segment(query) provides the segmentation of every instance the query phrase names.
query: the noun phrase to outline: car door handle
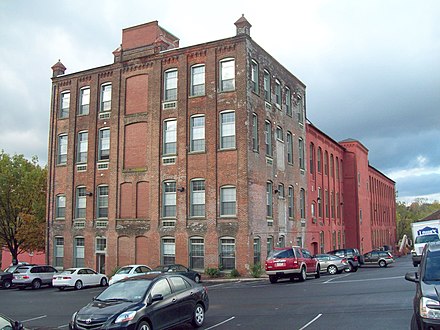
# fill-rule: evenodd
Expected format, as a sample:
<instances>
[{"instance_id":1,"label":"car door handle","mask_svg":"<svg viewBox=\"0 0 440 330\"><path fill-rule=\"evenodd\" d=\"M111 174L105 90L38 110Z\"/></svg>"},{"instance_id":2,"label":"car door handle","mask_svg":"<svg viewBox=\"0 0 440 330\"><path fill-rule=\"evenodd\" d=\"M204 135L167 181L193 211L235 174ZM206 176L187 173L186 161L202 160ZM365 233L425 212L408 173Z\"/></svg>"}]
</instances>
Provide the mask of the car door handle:
<instances>
[{"instance_id":1,"label":"car door handle","mask_svg":"<svg viewBox=\"0 0 440 330\"><path fill-rule=\"evenodd\" d=\"M177 302L177 300L178 299L174 298L172 300L173 303Z\"/></svg>"}]
</instances>

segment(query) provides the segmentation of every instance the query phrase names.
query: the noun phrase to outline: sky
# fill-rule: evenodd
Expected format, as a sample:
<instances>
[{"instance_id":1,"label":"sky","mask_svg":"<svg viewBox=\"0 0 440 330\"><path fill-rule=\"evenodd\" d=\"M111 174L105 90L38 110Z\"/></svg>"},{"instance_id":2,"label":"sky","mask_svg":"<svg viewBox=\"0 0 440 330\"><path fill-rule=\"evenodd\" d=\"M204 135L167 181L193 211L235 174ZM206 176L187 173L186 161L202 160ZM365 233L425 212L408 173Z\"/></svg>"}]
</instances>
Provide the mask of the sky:
<instances>
[{"instance_id":1,"label":"sky","mask_svg":"<svg viewBox=\"0 0 440 330\"><path fill-rule=\"evenodd\" d=\"M34 154L42 165L47 164L52 65L60 59L67 69L67 74L113 63L113 52L121 43L122 29L144 23L154 21L180 39L180 48L235 36L236 28L234 24L243 14L252 25L251 38L306 85L307 117L314 125L338 142L348 138L359 140L369 151L369 164L396 182L397 200L407 203L417 200L431 202L440 200L440 23L440 1L434 0L281 0L272 2L257 0L224 0L219 2L182 0L141 1L133 0L112 0L98 1L72 0L54 1L0 0L0 149L9 154L21 154L30 159Z\"/></svg>"}]
</instances>

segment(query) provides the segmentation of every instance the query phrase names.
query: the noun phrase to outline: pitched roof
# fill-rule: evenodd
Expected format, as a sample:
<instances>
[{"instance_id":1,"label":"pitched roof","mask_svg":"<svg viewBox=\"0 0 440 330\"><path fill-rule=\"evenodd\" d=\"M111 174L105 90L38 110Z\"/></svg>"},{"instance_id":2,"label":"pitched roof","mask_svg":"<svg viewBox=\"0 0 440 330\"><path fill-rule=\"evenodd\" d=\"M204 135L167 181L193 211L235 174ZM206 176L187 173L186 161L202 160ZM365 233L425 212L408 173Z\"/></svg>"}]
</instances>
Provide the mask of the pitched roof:
<instances>
[{"instance_id":1,"label":"pitched roof","mask_svg":"<svg viewBox=\"0 0 440 330\"><path fill-rule=\"evenodd\" d=\"M439 210L435 212L422 219L421 221L428 220L435 220L440 219L440 210Z\"/></svg>"}]
</instances>

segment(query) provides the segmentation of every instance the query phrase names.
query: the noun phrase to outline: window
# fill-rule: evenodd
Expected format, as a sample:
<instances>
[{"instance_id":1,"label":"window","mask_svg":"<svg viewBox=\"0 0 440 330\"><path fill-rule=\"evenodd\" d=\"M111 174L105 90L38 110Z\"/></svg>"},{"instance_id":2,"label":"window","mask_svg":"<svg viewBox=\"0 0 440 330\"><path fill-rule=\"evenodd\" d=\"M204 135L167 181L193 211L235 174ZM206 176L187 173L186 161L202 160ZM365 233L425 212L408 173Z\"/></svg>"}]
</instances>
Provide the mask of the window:
<instances>
[{"instance_id":1,"label":"window","mask_svg":"<svg viewBox=\"0 0 440 330\"><path fill-rule=\"evenodd\" d=\"M330 200L331 206L330 205L331 211L331 217L334 218L335 218L335 195L333 191L331 191L331 195L329 196L331 196Z\"/></svg>"},{"instance_id":2,"label":"window","mask_svg":"<svg viewBox=\"0 0 440 330\"><path fill-rule=\"evenodd\" d=\"M274 246L273 245L273 238L274 237L270 236L267 239L267 255L269 255L271 251L272 251Z\"/></svg>"},{"instance_id":3,"label":"window","mask_svg":"<svg viewBox=\"0 0 440 330\"><path fill-rule=\"evenodd\" d=\"M287 132L287 137L286 135L287 141L287 160L289 164L293 164L293 141L292 134L289 132Z\"/></svg>"},{"instance_id":4,"label":"window","mask_svg":"<svg viewBox=\"0 0 440 330\"><path fill-rule=\"evenodd\" d=\"M272 156L272 137L271 124L269 121L265 121L265 139L266 155L268 156Z\"/></svg>"},{"instance_id":5,"label":"window","mask_svg":"<svg viewBox=\"0 0 440 330\"><path fill-rule=\"evenodd\" d=\"M65 218L66 199L65 195L57 195L56 198L56 217L57 219L61 219Z\"/></svg>"},{"instance_id":6,"label":"window","mask_svg":"<svg viewBox=\"0 0 440 330\"><path fill-rule=\"evenodd\" d=\"M54 240L54 266L56 267L63 268L64 264L63 265L64 253L64 238L62 237L55 237Z\"/></svg>"},{"instance_id":7,"label":"window","mask_svg":"<svg viewBox=\"0 0 440 330\"><path fill-rule=\"evenodd\" d=\"M299 155L299 166L301 170L304 170L305 168L305 163L304 142L302 138L299 138L299 151L298 149Z\"/></svg>"},{"instance_id":8,"label":"window","mask_svg":"<svg viewBox=\"0 0 440 330\"><path fill-rule=\"evenodd\" d=\"M191 125L191 133L190 151L194 152L205 151L205 116L203 115L201 116L195 116L191 117L190 125Z\"/></svg>"},{"instance_id":9,"label":"window","mask_svg":"<svg viewBox=\"0 0 440 330\"><path fill-rule=\"evenodd\" d=\"M303 98L300 98L298 101L298 121L300 124L304 124L304 102Z\"/></svg>"},{"instance_id":10,"label":"window","mask_svg":"<svg viewBox=\"0 0 440 330\"><path fill-rule=\"evenodd\" d=\"M261 245L260 238L256 237L253 241L254 259L254 265L260 264L261 260Z\"/></svg>"},{"instance_id":11,"label":"window","mask_svg":"<svg viewBox=\"0 0 440 330\"><path fill-rule=\"evenodd\" d=\"M68 118L69 114L70 100L70 92L63 92L61 94L60 109L59 118Z\"/></svg>"},{"instance_id":12,"label":"window","mask_svg":"<svg viewBox=\"0 0 440 330\"><path fill-rule=\"evenodd\" d=\"M77 187L76 192L76 199L75 218L78 219L85 219L86 217L86 188L84 187Z\"/></svg>"},{"instance_id":13,"label":"window","mask_svg":"<svg viewBox=\"0 0 440 330\"><path fill-rule=\"evenodd\" d=\"M283 133L283 129L279 126L277 126L276 131L276 137L279 141L283 141L284 140Z\"/></svg>"},{"instance_id":14,"label":"window","mask_svg":"<svg viewBox=\"0 0 440 330\"><path fill-rule=\"evenodd\" d=\"M67 162L67 152L68 136L64 134L58 136L58 151L57 164L60 165L65 165Z\"/></svg>"},{"instance_id":15,"label":"window","mask_svg":"<svg viewBox=\"0 0 440 330\"><path fill-rule=\"evenodd\" d=\"M314 159L315 155L315 151L314 144L312 143L310 143L309 161L309 170L312 175L314 173L315 161Z\"/></svg>"},{"instance_id":16,"label":"window","mask_svg":"<svg viewBox=\"0 0 440 330\"><path fill-rule=\"evenodd\" d=\"M85 115L89 114L90 96L90 89L89 87L85 87L80 90L80 96L78 112L79 115Z\"/></svg>"},{"instance_id":17,"label":"window","mask_svg":"<svg viewBox=\"0 0 440 330\"><path fill-rule=\"evenodd\" d=\"M163 154L165 155L176 154L177 149L177 120L173 119L174 120L166 120L164 123L163 130L164 128L163 137L164 141L163 150Z\"/></svg>"},{"instance_id":18,"label":"window","mask_svg":"<svg viewBox=\"0 0 440 330\"><path fill-rule=\"evenodd\" d=\"M259 149L258 129L258 118L257 114L254 113L253 115L252 122L252 145L253 151L258 151Z\"/></svg>"},{"instance_id":19,"label":"window","mask_svg":"<svg viewBox=\"0 0 440 330\"><path fill-rule=\"evenodd\" d=\"M191 190L190 199L191 197L190 213L191 217L204 217L205 215L205 180L201 179L191 180Z\"/></svg>"},{"instance_id":20,"label":"window","mask_svg":"<svg viewBox=\"0 0 440 330\"><path fill-rule=\"evenodd\" d=\"M321 173L322 171L322 152L321 147L318 148L317 159L317 169L318 173Z\"/></svg>"},{"instance_id":21,"label":"window","mask_svg":"<svg viewBox=\"0 0 440 330\"><path fill-rule=\"evenodd\" d=\"M286 113L288 116L292 116L292 112L291 95L291 91L287 86L285 89L285 99L286 109Z\"/></svg>"},{"instance_id":22,"label":"window","mask_svg":"<svg viewBox=\"0 0 440 330\"><path fill-rule=\"evenodd\" d=\"M204 271L204 238L194 237L190 239L190 263L189 267L193 269L203 269Z\"/></svg>"},{"instance_id":23,"label":"window","mask_svg":"<svg viewBox=\"0 0 440 330\"><path fill-rule=\"evenodd\" d=\"M220 241L220 264L223 270L231 270L236 268L235 265L235 239L233 238L221 238Z\"/></svg>"},{"instance_id":24,"label":"window","mask_svg":"<svg viewBox=\"0 0 440 330\"><path fill-rule=\"evenodd\" d=\"M339 160L337 156L336 158L336 164L335 162L336 168L336 177L339 181Z\"/></svg>"},{"instance_id":25,"label":"window","mask_svg":"<svg viewBox=\"0 0 440 330\"><path fill-rule=\"evenodd\" d=\"M100 112L106 112L111 110L111 103L112 85L110 84L106 84L101 86L101 97Z\"/></svg>"},{"instance_id":26,"label":"window","mask_svg":"<svg viewBox=\"0 0 440 330\"><path fill-rule=\"evenodd\" d=\"M174 181L165 181L163 184L163 211L162 216L165 218L175 218L176 216L176 182Z\"/></svg>"},{"instance_id":27,"label":"window","mask_svg":"<svg viewBox=\"0 0 440 330\"><path fill-rule=\"evenodd\" d=\"M292 186L289 186L288 191L288 214L289 218L293 218L294 216L294 190Z\"/></svg>"},{"instance_id":28,"label":"window","mask_svg":"<svg viewBox=\"0 0 440 330\"><path fill-rule=\"evenodd\" d=\"M229 112L224 112L220 114L221 118L220 120L221 124L220 133L221 138L220 145L220 149L235 148L235 112L231 111Z\"/></svg>"},{"instance_id":29,"label":"window","mask_svg":"<svg viewBox=\"0 0 440 330\"><path fill-rule=\"evenodd\" d=\"M328 190L325 190L325 217L329 218L329 194Z\"/></svg>"},{"instance_id":30,"label":"window","mask_svg":"<svg viewBox=\"0 0 440 330\"><path fill-rule=\"evenodd\" d=\"M324 252L325 250L325 238L324 233L322 230L320 233L320 252L322 253L326 253Z\"/></svg>"},{"instance_id":31,"label":"window","mask_svg":"<svg viewBox=\"0 0 440 330\"><path fill-rule=\"evenodd\" d=\"M177 100L177 87L178 73L177 69L173 69L165 71L164 76L164 101L172 101Z\"/></svg>"},{"instance_id":32,"label":"window","mask_svg":"<svg viewBox=\"0 0 440 330\"><path fill-rule=\"evenodd\" d=\"M96 237L96 244L95 251L98 252L106 252L106 238L104 237Z\"/></svg>"},{"instance_id":33,"label":"window","mask_svg":"<svg viewBox=\"0 0 440 330\"><path fill-rule=\"evenodd\" d=\"M222 187L220 190L220 204L221 202L220 211L220 216L235 216L236 214L236 188L234 187Z\"/></svg>"},{"instance_id":34,"label":"window","mask_svg":"<svg viewBox=\"0 0 440 330\"><path fill-rule=\"evenodd\" d=\"M267 211L266 214L267 217L272 218L273 216L273 186L272 182L268 181L266 184L266 206L267 204L266 211Z\"/></svg>"},{"instance_id":35,"label":"window","mask_svg":"<svg viewBox=\"0 0 440 330\"><path fill-rule=\"evenodd\" d=\"M329 165L329 160L328 153L329 152L325 151L324 158L324 174L327 175L328 175Z\"/></svg>"},{"instance_id":36,"label":"window","mask_svg":"<svg viewBox=\"0 0 440 330\"><path fill-rule=\"evenodd\" d=\"M280 110L281 108L281 83L277 80L275 80L275 101L276 105Z\"/></svg>"},{"instance_id":37,"label":"window","mask_svg":"<svg viewBox=\"0 0 440 330\"><path fill-rule=\"evenodd\" d=\"M84 267L84 262L85 254L84 248L85 250L84 238L80 237L76 237L74 240L74 267Z\"/></svg>"},{"instance_id":38,"label":"window","mask_svg":"<svg viewBox=\"0 0 440 330\"><path fill-rule=\"evenodd\" d=\"M252 60L251 65L251 85L252 91L258 94L259 92L259 86L258 82L259 74L259 69L258 64L256 61Z\"/></svg>"},{"instance_id":39,"label":"window","mask_svg":"<svg viewBox=\"0 0 440 330\"><path fill-rule=\"evenodd\" d=\"M88 141L88 132L86 131L84 132L80 132L78 133L77 152L77 163L86 163L87 161Z\"/></svg>"},{"instance_id":40,"label":"window","mask_svg":"<svg viewBox=\"0 0 440 330\"><path fill-rule=\"evenodd\" d=\"M109 190L108 186L104 185L100 186L98 186L97 191L97 217L100 218L108 218L108 200Z\"/></svg>"},{"instance_id":41,"label":"window","mask_svg":"<svg viewBox=\"0 0 440 330\"><path fill-rule=\"evenodd\" d=\"M191 67L191 91L190 89L191 96L201 96L205 94L205 65L195 65Z\"/></svg>"},{"instance_id":42,"label":"window","mask_svg":"<svg viewBox=\"0 0 440 330\"><path fill-rule=\"evenodd\" d=\"M175 238L165 237L162 240L161 248L162 256L161 258L162 262L160 262L164 265L174 264L175 262Z\"/></svg>"},{"instance_id":43,"label":"window","mask_svg":"<svg viewBox=\"0 0 440 330\"><path fill-rule=\"evenodd\" d=\"M301 219L305 219L305 190L302 188L301 187L300 194L300 211Z\"/></svg>"},{"instance_id":44,"label":"window","mask_svg":"<svg viewBox=\"0 0 440 330\"><path fill-rule=\"evenodd\" d=\"M278 197L284 199L285 196L284 185L283 183L279 183L278 185L277 194L278 192Z\"/></svg>"},{"instance_id":45,"label":"window","mask_svg":"<svg viewBox=\"0 0 440 330\"><path fill-rule=\"evenodd\" d=\"M270 102L271 90L271 83L270 74L268 71L264 70L264 99L268 102Z\"/></svg>"},{"instance_id":46,"label":"window","mask_svg":"<svg viewBox=\"0 0 440 330\"><path fill-rule=\"evenodd\" d=\"M330 156L330 176L333 177L334 177L334 157L332 153Z\"/></svg>"},{"instance_id":47,"label":"window","mask_svg":"<svg viewBox=\"0 0 440 330\"><path fill-rule=\"evenodd\" d=\"M110 129L108 128L104 128L106 129L101 129L99 132L99 144L98 157L98 161L102 161L109 160L110 144Z\"/></svg>"},{"instance_id":48,"label":"window","mask_svg":"<svg viewBox=\"0 0 440 330\"><path fill-rule=\"evenodd\" d=\"M226 59L222 61L221 60L220 65L221 82L220 85L221 91L231 91L235 90L235 60L233 59Z\"/></svg>"},{"instance_id":49,"label":"window","mask_svg":"<svg viewBox=\"0 0 440 330\"><path fill-rule=\"evenodd\" d=\"M321 219L323 215L322 196L322 192L321 188L318 188L318 195L317 199L318 205L318 215Z\"/></svg>"}]
</instances>

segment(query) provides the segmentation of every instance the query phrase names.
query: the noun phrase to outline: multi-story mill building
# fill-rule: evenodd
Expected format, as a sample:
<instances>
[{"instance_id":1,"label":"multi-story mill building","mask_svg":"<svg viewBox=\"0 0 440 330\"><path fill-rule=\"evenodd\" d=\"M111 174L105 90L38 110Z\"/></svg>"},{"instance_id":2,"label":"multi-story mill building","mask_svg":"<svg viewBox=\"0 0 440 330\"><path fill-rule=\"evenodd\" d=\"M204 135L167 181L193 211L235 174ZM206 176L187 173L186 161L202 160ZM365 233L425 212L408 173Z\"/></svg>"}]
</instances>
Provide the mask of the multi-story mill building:
<instances>
[{"instance_id":1,"label":"multi-story mill building","mask_svg":"<svg viewBox=\"0 0 440 330\"><path fill-rule=\"evenodd\" d=\"M181 263L200 270L212 267L246 273L251 265L263 260L274 246L302 245L319 251L310 231L316 222L311 215L311 198L307 159L308 137L305 107L305 85L250 38L250 23L242 16L236 23L236 36L179 49L179 39L158 25L156 21L122 30L122 45L113 52L114 60L112 64L70 74L60 61L53 66L49 152L47 256L48 262L60 268L85 265L110 274L118 266L130 263L143 263L153 266L162 263Z\"/></svg>"}]
</instances>

